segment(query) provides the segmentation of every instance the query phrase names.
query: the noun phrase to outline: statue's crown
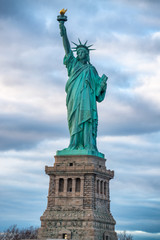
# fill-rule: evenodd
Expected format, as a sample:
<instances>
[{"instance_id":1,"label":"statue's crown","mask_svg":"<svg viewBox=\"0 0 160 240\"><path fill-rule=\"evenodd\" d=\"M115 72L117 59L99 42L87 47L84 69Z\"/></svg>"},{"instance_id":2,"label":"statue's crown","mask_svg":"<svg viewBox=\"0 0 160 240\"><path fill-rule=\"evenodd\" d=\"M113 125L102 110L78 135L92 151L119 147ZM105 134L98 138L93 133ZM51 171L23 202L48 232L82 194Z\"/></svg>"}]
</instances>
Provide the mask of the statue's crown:
<instances>
[{"instance_id":1,"label":"statue's crown","mask_svg":"<svg viewBox=\"0 0 160 240\"><path fill-rule=\"evenodd\" d=\"M81 39L77 39L79 40L79 44L77 44L73 42L72 43L77 46L72 48L75 53L79 48L85 48L88 52L92 50L96 50L94 49L90 49L91 46L93 46L93 44L91 45L86 46L88 45L86 45L88 41L86 41L83 45L80 40Z\"/></svg>"}]
</instances>

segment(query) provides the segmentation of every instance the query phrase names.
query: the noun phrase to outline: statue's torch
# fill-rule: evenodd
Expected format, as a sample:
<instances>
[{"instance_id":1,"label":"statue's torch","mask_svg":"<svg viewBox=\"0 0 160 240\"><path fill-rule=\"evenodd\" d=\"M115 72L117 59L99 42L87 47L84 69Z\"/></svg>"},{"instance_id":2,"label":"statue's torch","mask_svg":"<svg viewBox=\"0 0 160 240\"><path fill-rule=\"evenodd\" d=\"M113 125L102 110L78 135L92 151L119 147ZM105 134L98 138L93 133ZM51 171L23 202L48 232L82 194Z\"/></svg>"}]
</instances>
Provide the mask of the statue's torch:
<instances>
[{"instance_id":1,"label":"statue's torch","mask_svg":"<svg viewBox=\"0 0 160 240\"><path fill-rule=\"evenodd\" d=\"M64 24L65 21L67 21L67 17L68 16L64 15L67 10L67 8L65 11L64 7L61 11L60 9L60 15L57 16L57 21L59 21L59 22Z\"/></svg>"}]
</instances>

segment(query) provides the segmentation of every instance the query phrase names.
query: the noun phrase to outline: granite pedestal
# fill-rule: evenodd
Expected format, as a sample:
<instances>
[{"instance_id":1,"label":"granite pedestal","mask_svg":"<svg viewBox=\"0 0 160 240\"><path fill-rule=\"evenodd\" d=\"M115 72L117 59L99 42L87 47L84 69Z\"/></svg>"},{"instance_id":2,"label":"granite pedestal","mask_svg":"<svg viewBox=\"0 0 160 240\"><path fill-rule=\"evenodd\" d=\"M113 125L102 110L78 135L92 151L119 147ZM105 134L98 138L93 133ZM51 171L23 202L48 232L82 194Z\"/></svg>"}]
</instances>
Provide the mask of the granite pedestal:
<instances>
[{"instance_id":1,"label":"granite pedestal","mask_svg":"<svg viewBox=\"0 0 160 240\"><path fill-rule=\"evenodd\" d=\"M117 240L117 235L115 231L115 225L116 223L110 211L109 181L114 177L114 172L106 169L105 162L107 161L103 158L89 155L75 155L70 156L55 156L55 162L53 167L46 166L45 170L50 178L47 208L41 218L41 227L38 234L38 239L62 239L85 240Z\"/></svg>"}]
</instances>

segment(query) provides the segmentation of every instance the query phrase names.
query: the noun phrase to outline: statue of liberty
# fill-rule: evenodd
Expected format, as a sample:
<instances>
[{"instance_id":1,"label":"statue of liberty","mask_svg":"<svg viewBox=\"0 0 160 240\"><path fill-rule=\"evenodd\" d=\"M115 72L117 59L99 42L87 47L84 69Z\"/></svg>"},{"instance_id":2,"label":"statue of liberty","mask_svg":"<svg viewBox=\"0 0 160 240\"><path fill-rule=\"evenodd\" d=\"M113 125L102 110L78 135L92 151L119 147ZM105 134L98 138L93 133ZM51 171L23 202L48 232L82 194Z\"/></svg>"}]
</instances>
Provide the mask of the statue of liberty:
<instances>
[{"instance_id":1,"label":"statue of liberty","mask_svg":"<svg viewBox=\"0 0 160 240\"><path fill-rule=\"evenodd\" d=\"M97 106L97 102L103 101L105 96L107 84L106 83L108 78L104 75L100 78L94 66L90 62L89 52L94 49L89 48L93 45L87 46L87 40L83 45L79 39L79 44L73 43L76 46L72 49L71 49L66 30L64 23L68 18L63 14L65 13L64 9L60 11L60 15L56 18L59 22L60 34L62 38L65 52L64 63L67 69L68 73L68 80L66 84L65 89L67 95L66 98L67 114L68 124L70 135L70 142L69 147L61 151L57 151L57 155L95 155L100 157L104 157L103 153L98 152L96 142L98 121ZM76 58L73 53L75 50L77 54Z\"/></svg>"}]
</instances>

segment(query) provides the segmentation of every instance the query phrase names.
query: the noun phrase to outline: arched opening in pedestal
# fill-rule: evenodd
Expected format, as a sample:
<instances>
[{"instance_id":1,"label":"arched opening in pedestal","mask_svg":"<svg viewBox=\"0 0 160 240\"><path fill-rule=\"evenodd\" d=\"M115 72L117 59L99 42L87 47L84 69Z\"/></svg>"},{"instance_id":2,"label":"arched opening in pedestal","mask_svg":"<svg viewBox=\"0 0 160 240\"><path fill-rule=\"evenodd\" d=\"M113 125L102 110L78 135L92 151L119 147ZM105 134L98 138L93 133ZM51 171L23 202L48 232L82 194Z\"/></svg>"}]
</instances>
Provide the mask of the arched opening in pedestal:
<instances>
[{"instance_id":1,"label":"arched opening in pedestal","mask_svg":"<svg viewBox=\"0 0 160 240\"><path fill-rule=\"evenodd\" d=\"M63 192L64 190L64 180L65 179L61 178L59 180L59 192Z\"/></svg>"},{"instance_id":2,"label":"arched opening in pedestal","mask_svg":"<svg viewBox=\"0 0 160 240\"><path fill-rule=\"evenodd\" d=\"M80 192L81 182L80 178L76 178L76 181L75 192Z\"/></svg>"},{"instance_id":3,"label":"arched opening in pedestal","mask_svg":"<svg viewBox=\"0 0 160 240\"><path fill-rule=\"evenodd\" d=\"M68 178L67 183L67 192L72 192L72 179L70 178Z\"/></svg>"},{"instance_id":4,"label":"arched opening in pedestal","mask_svg":"<svg viewBox=\"0 0 160 240\"><path fill-rule=\"evenodd\" d=\"M63 239L67 239L67 234L65 232L63 235Z\"/></svg>"},{"instance_id":5,"label":"arched opening in pedestal","mask_svg":"<svg viewBox=\"0 0 160 240\"><path fill-rule=\"evenodd\" d=\"M61 228L63 229L59 232L59 238L70 240L72 239L71 235L71 231L68 230L64 228L65 229Z\"/></svg>"},{"instance_id":6,"label":"arched opening in pedestal","mask_svg":"<svg viewBox=\"0 0 160 240\"><path fill-rule=\"evenodd\" d=\"M108 233L106 232L105 231L103 239L106 240L110 240L109 237Z\"/></svg>"}]
</instances>

